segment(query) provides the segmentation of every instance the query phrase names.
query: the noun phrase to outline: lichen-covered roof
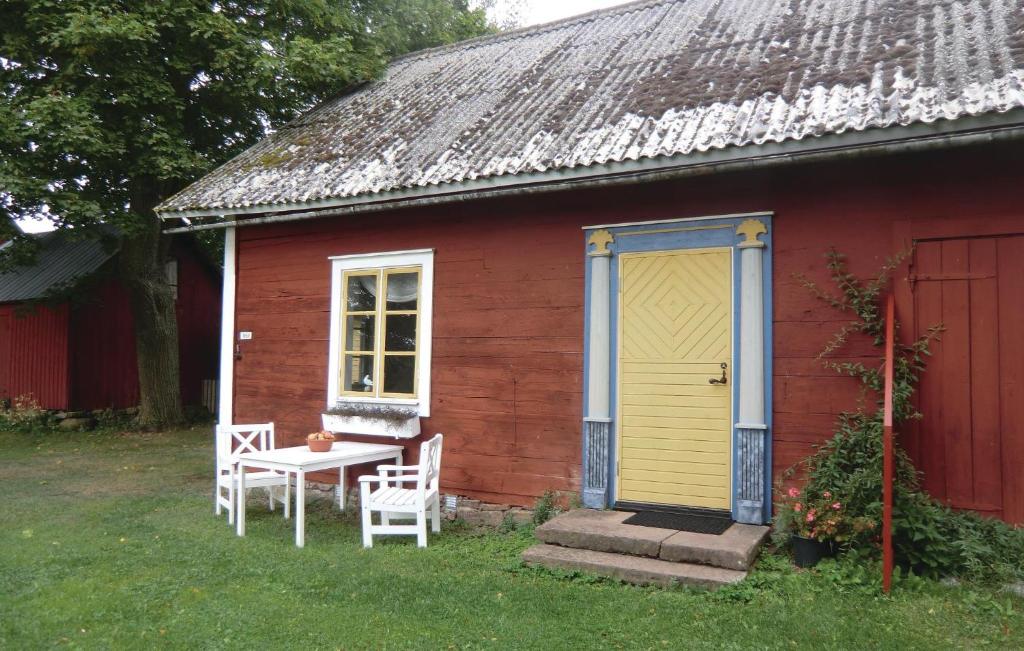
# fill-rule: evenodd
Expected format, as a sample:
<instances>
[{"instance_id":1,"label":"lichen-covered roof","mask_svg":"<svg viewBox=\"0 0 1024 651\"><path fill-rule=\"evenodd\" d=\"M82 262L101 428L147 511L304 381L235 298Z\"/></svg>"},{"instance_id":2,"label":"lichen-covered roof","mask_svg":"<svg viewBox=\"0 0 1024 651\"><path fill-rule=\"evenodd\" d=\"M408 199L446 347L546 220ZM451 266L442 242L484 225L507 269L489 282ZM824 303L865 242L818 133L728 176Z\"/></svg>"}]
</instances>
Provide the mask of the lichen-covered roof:
<instances>
[{"instance_id":1,"label":"lichen-covered roof","mask_svg":"<svg viewBox=\"0 0 1024 651\"><path fill-rule=\"evenodd\" d=\"M1004 112L1024 106L1024 0L660 0L636 3L551 24L421 52L391 62L383 78L314 109L165 202L160 211L230 211L241 208L314 205L326 201L431 186L439 192L465 181L663 157L680 157L712 149L805 139L814 136Z\"/></svg>"},{"instance_id":2,"label":"lichen-covered roof","mask_svg":"<svg viewBox=\"0 0 1024 651\"><path fill-rule=\"evenodd\" d=\"M32 236L38 238L40 248L34 265L17 267L0 274L0 303L25 301L44 298L50 293L67 287L93 273L117 253L117 247L107 240L87 238L76 239L61 231ZM9 242L2 245L0 249L13 245Z\"/></svg>"}]
</instances>

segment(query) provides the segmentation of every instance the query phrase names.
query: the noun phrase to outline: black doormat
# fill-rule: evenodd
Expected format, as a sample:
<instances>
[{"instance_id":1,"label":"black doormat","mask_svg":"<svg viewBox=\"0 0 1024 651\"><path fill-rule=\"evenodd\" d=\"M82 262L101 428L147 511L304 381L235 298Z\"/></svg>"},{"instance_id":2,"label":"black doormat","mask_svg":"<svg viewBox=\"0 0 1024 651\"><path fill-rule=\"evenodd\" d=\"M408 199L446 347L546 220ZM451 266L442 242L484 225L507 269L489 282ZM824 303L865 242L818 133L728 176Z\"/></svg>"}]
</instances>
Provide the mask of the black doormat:
<instances>
[{"instance_id":1,"label":"black doormat","mask_svg":"<svg viewBox=\"0 0 1024 651\"><path fill-rule=\"evenodd\" d=\"M636 513L622 523L627 524L715 535L721 535L734 523L729 517L707 514L652 511L642 511Z\"/></svg>"}]
</instances>

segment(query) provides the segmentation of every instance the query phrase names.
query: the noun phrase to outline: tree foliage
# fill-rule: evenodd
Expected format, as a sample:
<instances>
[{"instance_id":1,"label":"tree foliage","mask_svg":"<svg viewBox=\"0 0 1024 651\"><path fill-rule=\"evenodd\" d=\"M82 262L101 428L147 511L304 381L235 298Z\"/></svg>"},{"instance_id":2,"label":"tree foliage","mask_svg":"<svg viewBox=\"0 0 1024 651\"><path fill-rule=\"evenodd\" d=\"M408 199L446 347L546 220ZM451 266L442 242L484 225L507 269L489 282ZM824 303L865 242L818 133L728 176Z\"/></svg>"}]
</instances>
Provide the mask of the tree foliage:
<instances>
[{"instance_id":1,"label":"tree foliage","mask_svg":"<svg viewBox=\"0 0 1024 651\"><path fill-rule=\"evenodd\" d=\"M143 419L156 423L175 419L182 409L176 404L177 342L173 300L162 271L169 244L152 209L165 198L320 101L381 74L387 59L408 51L489 32L483 9L470 9L467 0L77 0L7 0L0 4L0 213L8 218L43 218L82 237L91 237L101 224L115 224L123 234L120 275L131 293L139 363ZM6 248L0 264L24 264L32 253L32 238L16 237L17 246ZM15 234L9 219L2 219L0 237ZM161 391L169 392L161 404L151 403Z\"/></svg>"},{"instance_id":2,"label":"tree foliage","mask_svg":"<svg viewBox=\"0 0 1024 651\"><path fill-rule=\"evenodd\" d=\"M207 1L197 0L10 0L0 5L0 90L4 102L0 118L0 187L5 193L4 210L11 216L44 216L62 227L117 221L129 229L137 220L132 203L133 185L142 184L151 195L163 198L258 140L268 129L289 120L318 101L379 75L387 59L403 52L473 36L488 30L483 12L468 10L466 0L373 0L354 2L319 0Z\"/></svg>"}]
</instances>

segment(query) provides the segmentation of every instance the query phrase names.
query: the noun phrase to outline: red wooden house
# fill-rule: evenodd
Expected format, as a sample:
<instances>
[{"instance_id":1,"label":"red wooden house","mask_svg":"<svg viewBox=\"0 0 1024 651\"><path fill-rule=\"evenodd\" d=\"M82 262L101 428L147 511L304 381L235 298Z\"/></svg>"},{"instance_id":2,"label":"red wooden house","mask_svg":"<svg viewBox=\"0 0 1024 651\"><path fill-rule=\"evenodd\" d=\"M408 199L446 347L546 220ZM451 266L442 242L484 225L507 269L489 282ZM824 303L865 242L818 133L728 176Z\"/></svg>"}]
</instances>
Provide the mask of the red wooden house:
<instances>
[{"instance_id":1,"label":"red wooden house","mask_svg":"<svg viewBox=\"0 0 1024 651\"><path fill-rule=\"evenodd\" d=\"M73 239L61 231L38 235L40 249L35 265L19 267L0 275L0 400L30 395L45 409L59 410L122 409L138 405L139 389L132 315L127 291L117 278L117 240ZM201 405L204 400L204 383L209 394L217 377L221 279L219 271L202 256L192 243L180 238L174 245L166 269L176 291L182 399L185 405Z\"/></svg>"},{"instance_id":2,"label":"red wooden house","mask_svg":"<svg viewBox=\"0 0 1024 651\"><path fill-rule=\"evenodd\" d=\"M528 504L547 489L579 491L588 506L651 504L716 509L749 524L769 521L771 480L829 436L837 414L858 404L857 383L823 368L816 356L845 317L811 297L795 275L827 282L823 255L833 246L848 255L854 273L874 274L887 257L914 248L895 285L904 338L940 321L946 326L918 400L925 417L915 431L901 433L932 493L954 505L1024 523L1024 345L1016 330L1024 323L1024 146L1024 2L1016 0L851 3L839 0L745 3L726 0L648 1L406 56L392 62L383 78L322 105L169 200L160 209L166 219L226 232L221 421L276 422L285 441L297 442L324 423L341 432L363 436L445 432L444 490L493 502ZM408 426L391 431L370 417L379 409L406 410ZM841 354L851 359L878 360L879 352L856 339Z\"/></svg>"}]
</instances>

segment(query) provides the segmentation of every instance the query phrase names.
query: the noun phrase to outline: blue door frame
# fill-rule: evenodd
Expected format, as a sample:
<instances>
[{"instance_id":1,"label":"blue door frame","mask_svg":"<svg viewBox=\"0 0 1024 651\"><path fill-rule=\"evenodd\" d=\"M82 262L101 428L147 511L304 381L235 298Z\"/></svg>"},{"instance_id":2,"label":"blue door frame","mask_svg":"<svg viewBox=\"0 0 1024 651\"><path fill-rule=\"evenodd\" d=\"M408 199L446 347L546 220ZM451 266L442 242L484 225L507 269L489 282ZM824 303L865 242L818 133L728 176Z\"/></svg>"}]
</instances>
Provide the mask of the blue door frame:
<instances>
[{"instance_id":1,"label":"blue door frame","mask_svg":"<svg viewBox=\"0 0 1024 651\"><path fill-rule=\"evenodd\" d=\"M771 515L772 293L772 217L769 212L746 215L700 218L589 227L584 229L587 252L585 315L584 389L583 496L585 505L592 508L614 507L616 491L617 387L619 295L619 255L626 253L721 247L733 247L733 354L736 361L743 355L740 324L743 318L742 292L744 279L739 250L752 241L759 245L762 306L763 379L760 383L763 394L764 423L752 429L740 421L741 364L732 364L733 424L732 441L732 467L731 512L734 520L756 524L768 523ZM608 347L603 353L608 367L606 377L594 377L595 348ZM592 324L595 304L607 300L607 309L595 313L607 315L608 321L601 329ZM593 383L604 383L597 390L606 412L595 417L592 407ZM607 290L594 295L594 273L607 274ZM750 224L756 224L753 236L748 233ZM606 271L596 271L598 264L606 265ZM607 401L601 393L607 390Z\"/></svg>"}]
</instances>

